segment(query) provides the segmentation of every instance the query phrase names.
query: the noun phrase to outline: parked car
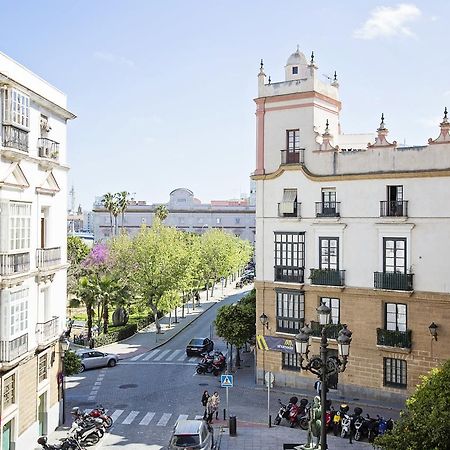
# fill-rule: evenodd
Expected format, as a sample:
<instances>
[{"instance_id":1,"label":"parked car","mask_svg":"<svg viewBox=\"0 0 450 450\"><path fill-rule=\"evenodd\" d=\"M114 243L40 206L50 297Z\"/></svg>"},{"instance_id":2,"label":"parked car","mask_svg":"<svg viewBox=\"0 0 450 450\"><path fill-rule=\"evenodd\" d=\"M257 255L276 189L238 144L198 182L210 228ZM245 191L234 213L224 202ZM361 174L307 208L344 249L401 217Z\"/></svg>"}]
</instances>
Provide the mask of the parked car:
<instances>
[{"instance_id":1,"label":"parked car","mask_svg":"<svg viewBox=\"0 0 450 450\"><path fill-rule=\"evenodd\" d=\"M213 341L208 338L193 338L186 347L186 352L187 356L199 355L210 352L214 349L214 345Z\"/></svg>"},{"instance_id":2,"label":"parked car","mask_svg":"<svg viewBox=\"0 0 450 450\"><path fill-rule=\"evenodd\" d=\"M109 353L105 353L95 350L82 349L75 352L81 358L81 364L80 373L87 369L102 367L114 367L117 363L119 359L118 355Z\"/></svg>"},{"instance_id":3,"label":"parked car","mask_svg":"<svg viewBox=\"0 0 450 450\"><path fill-rule=\"evenodd\" d=\"M176 423L168 448L170 450L187 450L185 449L212 450L214 447L214 437L213 428L204 421L200 420L180 420Z\"/></svg>"}]
</instances>

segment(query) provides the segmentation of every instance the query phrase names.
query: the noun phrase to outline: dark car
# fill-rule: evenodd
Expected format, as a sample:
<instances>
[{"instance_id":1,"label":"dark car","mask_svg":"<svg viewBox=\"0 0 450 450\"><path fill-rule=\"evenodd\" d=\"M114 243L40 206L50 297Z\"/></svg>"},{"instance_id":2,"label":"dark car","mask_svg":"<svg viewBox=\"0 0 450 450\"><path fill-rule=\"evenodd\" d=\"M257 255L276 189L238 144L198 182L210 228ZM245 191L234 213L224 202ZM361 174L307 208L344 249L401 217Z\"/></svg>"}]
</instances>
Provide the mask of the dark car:
<instances>
[{"instance_id":1,"label":"dark car","mask_svg":"<svg viewBox=\"0 0 450 450\"><path fill-rule=\"evenodd\" d=\"M208 338L193 338L186 347L186 352L187 356L200 355L203 353L211 352L214 348L214 343Z\"/></svg>"}]
</instances>

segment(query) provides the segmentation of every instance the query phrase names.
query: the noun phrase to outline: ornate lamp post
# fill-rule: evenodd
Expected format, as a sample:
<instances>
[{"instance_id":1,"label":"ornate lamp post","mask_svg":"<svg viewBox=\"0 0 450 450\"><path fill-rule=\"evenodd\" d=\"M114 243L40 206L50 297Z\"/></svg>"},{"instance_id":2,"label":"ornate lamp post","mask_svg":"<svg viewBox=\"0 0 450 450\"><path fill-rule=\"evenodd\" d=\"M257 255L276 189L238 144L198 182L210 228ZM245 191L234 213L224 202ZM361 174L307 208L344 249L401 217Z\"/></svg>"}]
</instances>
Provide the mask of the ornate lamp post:
<instances>
[{"instance_id":1,"label":"ornate lamp post","mask_svg":"<svg viewBox=\"0 0 450 450\"><path fill-rule=\"evenodd\" d=\"M300 357L300 366L302 370L307 370L318 376L321 382L321 426L320 449L325 450L329 447L327 446L326 419L327 387L327 381L329 377L338 373L344 372L347 364L349 353L352 333L345 324L339 334L337 341L340 358L332 357L328 357L328 341L326 332L330 319L331 309L322 303L317 309L319 318L319 322L322 327L321 333L320 354L309 359L310 336L312 332L311 328L307 325L301 329L299 333L295 337L295 344L296 352Z\"/></svg>"},{"instance_id":2,"label":"ornate lamp post","mask_svg":"<svg viewBox=\"0 0 450 450\"><path fill-rule=\"evenodd\" d=\"M61 361L62 365L61 376L61 388L62 410L62 423L64 426L65 422L65 353L69 348L69 344L68 340L62 334L59 340L60 346Z\"/></svg>"}]
</instances>

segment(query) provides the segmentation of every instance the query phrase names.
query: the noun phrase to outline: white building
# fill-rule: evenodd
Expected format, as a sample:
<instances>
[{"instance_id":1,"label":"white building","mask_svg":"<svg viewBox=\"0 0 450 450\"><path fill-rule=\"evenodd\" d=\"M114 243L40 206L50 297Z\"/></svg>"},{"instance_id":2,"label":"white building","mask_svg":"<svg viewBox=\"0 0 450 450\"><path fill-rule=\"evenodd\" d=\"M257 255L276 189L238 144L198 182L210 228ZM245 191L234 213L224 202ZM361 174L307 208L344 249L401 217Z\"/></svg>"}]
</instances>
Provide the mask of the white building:
<instances>
[{"instance_id":1,"label":"white building","mask_svg":"<svg viewBox=\"0 0 450 450\"><path fill-rule=\"evenodd\" d=\"M65 95L18 63L0 53L0 230L0 385L2 402L0 408L1 423L0 446L3 450L34 448L39 435L48 433L58 425L60 414L60 354L58 339L65 325L66 291L66 261L67 161L66 122L76 117L67 110Z\"/></svg>"},{"instance_id":2,"label":"white building","mask_svg":"<svg viewBox=\"0 0 450 450\"><path fill-rule=\"evenodd\" d=\"M258 95L256 99L257 165L253 178L257 182L256 233L257 314L268 316L268 329L259 325L258 334L281 338L284 342L293 338L303 324L317 321L316 309L322 301L331 307L334 326L347 323L353 332L351 355L347 370L340 377L339 389L344 393L383 395L404 394L414 389L421 374L450 357L450 275L446 257L450 250L450 148L449 123L445 112L439 137L422 146L402 147L388 140L388 132L383 117L376 133L350 135L341 133L339 121L341 106L337 78L328 83L321 81L313 57L309 63L299 49L289 57L285 68L285 81L267 84L262 64L258 78ZM260 351L258 355L258 377L261 381L265 370L273 371L277 384L312 386L311 378L299 369L299 360L295 352ZM433 323L438 325L439 341L432 338L429 327ZM312 354L318 354L318 339L313 338ZM329 348L336 355L336 343L332 341Z\"/></svg>"}]
</instances>

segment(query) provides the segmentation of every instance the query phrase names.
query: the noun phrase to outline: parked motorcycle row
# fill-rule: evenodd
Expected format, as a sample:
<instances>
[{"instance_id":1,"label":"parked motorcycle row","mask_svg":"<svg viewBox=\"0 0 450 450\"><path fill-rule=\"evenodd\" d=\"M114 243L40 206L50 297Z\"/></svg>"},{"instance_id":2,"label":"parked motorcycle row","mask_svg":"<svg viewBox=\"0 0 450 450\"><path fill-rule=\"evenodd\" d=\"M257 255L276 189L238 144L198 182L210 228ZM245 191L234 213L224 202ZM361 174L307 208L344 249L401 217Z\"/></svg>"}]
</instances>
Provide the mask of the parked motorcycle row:
<instances>
[{"instance_id":1,"label":"parked motorcycle row","mask_svg":"<svg viewBox=\"0 0 450 450\"><path fill-rule=\"evenodd\" d=\"M215 353L207 353L203 355L202 360L198 364L196 370L197 374L204 374L211 373L215 376L217 376L225 369L226 363L226 359L222 352L218 351L213 352Z\"/></svg>"},{"instance_id":2,"label":"parked motorcycle row","mask_svg":"<svg viewBox=\"0 0 450 450\"><path fill-rule=\"evenodd\" d=\"M54 444L48 444L46 436L41 436L37 442L41 445L43 450L85 450L85 447L96 445L103 436L106 431L111 428L113 421L111 417L107 415L104 407L100 405L88 413L81 412L78 407L74 407L71 412L73 419L73 423L66 437L60 440L60 443Z\"/></svg>"},{"instance_id":3,"label":"parked motorcycle row","mask_svg":"<svg viewBox=\"0 0 450 450\"><path fill-rule=\"evenodd\" d=\"M393 428L393 419L386 419L379 415L372 419L367 413L364 418L362 408L355 406L353 415L349 413L349 406L346 404L341 404L339 410L336 411L331 404L331 400L327 402L325 425L328 432L332 431L335 436L340 436L344 438L350 437L351 428L353 431L353 438L357 441L365 439L372 443L376 437L384 434ZM280 408L274 420L275 425L280 425L283 420L288 422L291 428L298 426L304 430L308 430L309 416L311 405L305 397L299 401L298 397L290 397L289 403L285 404L279 399Z\"/></svg>"}]
</instances>

